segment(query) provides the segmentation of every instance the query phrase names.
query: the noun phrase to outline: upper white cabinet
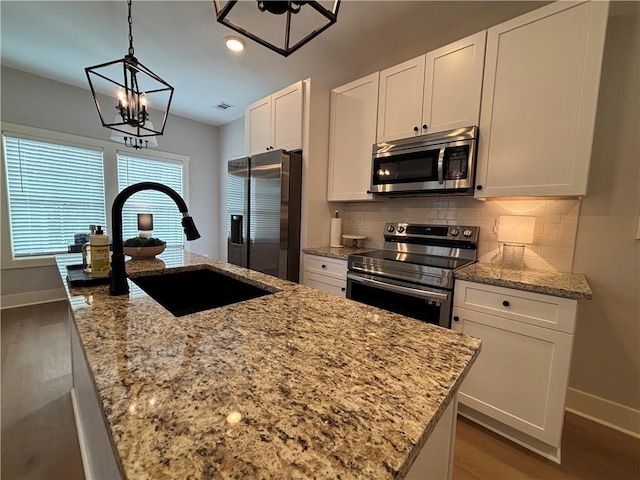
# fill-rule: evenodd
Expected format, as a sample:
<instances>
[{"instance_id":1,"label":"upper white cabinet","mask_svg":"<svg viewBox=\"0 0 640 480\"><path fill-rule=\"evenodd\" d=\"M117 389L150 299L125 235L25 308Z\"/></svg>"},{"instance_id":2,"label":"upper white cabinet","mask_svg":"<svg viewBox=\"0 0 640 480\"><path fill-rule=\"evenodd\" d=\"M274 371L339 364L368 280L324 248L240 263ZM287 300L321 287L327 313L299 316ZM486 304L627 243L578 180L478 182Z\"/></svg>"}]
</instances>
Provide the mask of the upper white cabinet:
<instances>
[{"instance_id":1,"label":"upper white cabinet","mask_svg":"<svg viewBox=\"0 0 640 480\"><path fill-rule=\"evenodd\" d=\"M378 143L456 128L477 125L479 117L486 33L483 31L423 55L380 72L380 90L378 106L378 118L377 139Z\"/></svg>"},{"instance_id":2,"label":"upper white cabinet","mask_svg":"<svg viewBox=\"0 0 640 480\"><path fill-rule=\"evenodd\" d=\"M478 33L426 54L426 71L422 117L422 125L427 125L426 131L421 133L433 133L458 128L478 125L480 112L480 105L485 52L486 30Z\"/></svg>"},{"instance_id":3,"label":"upper white cabinet","mask_svg":"<svg viewBox=\"0 0 640 480\"><path fill-rule=\"evenodd\" d=\"M374 195L367 193L370 186L372 145L376 142L376 134L379 76L378 72L332 90L331 97L328 190L328 201L348 201L371 200Z\"/></svg>"},{"instance_id":4,"label":"upper white cabinet","mask_svg":"<svg viewBox=\"0 0 640 480\"><path fill-rule=\"evenodd\" d=\"M275 149L296 150L302 148L303 116L303 82L300 81L248 106L245 112L245 139L247 155L252 155Z\"/></svg>"},{"instance_id":5,"label":"upper white cabinet","mask_svg":"<svg viewBox=\"0 0 640 480\"><path fill-rule=\"evenodd\" d=\"M586 192L609 2L556 2L489 29L484 77L476 185L476 197L581 196Z\"/></svg>"},{"instance_id":6,"label":"upper white cabinet","mask_svg":"<svg viewBox=\"0 0 640 480\"><path fill-rule=\"evenodd\" d=\"M404 138L420 134L425 68L425 55L418 57L387 69L380 72L380 90L378 104L377 142L381 142Z\"/></svg>"}]
</instances>

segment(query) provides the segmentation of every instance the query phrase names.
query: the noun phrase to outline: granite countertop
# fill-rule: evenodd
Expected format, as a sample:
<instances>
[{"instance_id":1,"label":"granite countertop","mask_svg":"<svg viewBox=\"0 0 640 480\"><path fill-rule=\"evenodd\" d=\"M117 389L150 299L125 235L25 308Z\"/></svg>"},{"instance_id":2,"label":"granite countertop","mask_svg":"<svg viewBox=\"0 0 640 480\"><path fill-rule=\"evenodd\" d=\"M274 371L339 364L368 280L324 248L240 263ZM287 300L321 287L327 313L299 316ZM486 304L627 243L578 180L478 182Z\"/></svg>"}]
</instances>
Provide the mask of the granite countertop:
<instances>
[{"instance_id":1,"label":"granite countertop","mask_svg":"<svg viewBox=\"0 0 640 480\"><path fill-rule=\"evenodd\" d=\"M334 258L338 259L347 260L348 256L352 254L361 253L371 251L376 249L371 248L359 247L332 247L327 246L323 247L318 247L306 248L302 249L304 253L316 255L330 258Z\"/></svg>"},{"instance_id":2,"label":"granite countertop","mask_svg":"<svg viewBox=\"0 0 640 480\"><path fill-rule=\"evenodd\" d=\"M592 292L583 274L530 269L518 270L512 269L496 264L478 262L467 266L455 271L453 276L457 279L539 293L572 299L592 299Z\"/></svg>"},{"instance_id":3,"label":"granite countertop","mask_svg":"<svg viewBox=\"0 0 640 480\"><path fill-rule=\"evenodd\" d=\"M110 298L107 285L71 289L64 281L80 340L125 478L146 479L177 478L357 478L388 479L404 477L479 353L479 340L257 272L185 252L168 249L155 260L126 262L131 278L147 271L181 270L203 266L260 286L274 293L248 301L176 318L130 281L131 294ZM80 255L57 256L60 275L66 278L66 265L79 263Z\"/></svg>"}]
</instances>

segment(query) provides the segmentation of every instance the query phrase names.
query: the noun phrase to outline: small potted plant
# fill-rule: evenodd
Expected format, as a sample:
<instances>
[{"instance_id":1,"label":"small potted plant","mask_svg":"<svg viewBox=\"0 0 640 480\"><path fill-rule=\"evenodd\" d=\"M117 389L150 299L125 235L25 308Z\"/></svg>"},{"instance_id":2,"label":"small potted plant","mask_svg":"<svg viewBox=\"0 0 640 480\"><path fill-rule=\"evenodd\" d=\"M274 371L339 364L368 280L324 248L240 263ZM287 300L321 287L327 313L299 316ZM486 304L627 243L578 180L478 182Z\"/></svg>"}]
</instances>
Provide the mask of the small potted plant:
<instances>
[{"instance_id":1,"label":"small potted plant","mask_svg":"<svg viewBox=\"0 0 640 480\"><path fill-rule=\"evenodd\" d=\"M162 240L155 238L146 238L138 236L139 237L133 237L128 239L123 242L123 253L130 256L133 259L145 259L152 258L161 253L165 250L166 244Z\"/></svg>"}]
</instances>

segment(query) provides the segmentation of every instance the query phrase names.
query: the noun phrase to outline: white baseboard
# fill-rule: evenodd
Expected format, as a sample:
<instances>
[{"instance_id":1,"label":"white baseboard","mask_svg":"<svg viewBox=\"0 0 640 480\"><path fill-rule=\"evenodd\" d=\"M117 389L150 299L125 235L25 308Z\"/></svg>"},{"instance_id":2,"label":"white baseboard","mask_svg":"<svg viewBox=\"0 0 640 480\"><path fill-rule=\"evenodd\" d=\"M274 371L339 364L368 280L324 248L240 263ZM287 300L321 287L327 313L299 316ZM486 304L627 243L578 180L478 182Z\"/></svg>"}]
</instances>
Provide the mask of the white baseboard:
<instances>
[{"instance_id":1,"label":"white baseboard","mask_svg":"<svg viewBox=\"0 0 640 480\"><path fill-rule=\"evenodd\" d=\"M566 401L566 411L578 415L636 438L640 438L640 411L624 405L578 390L568 387Z\"/></svg>"},{"instance_id":2,"label":"white baseboard","mask_svg":"<svg viewBox=\"0 0 640 480\"><path fill-rule=\"evenodd\" d=\"M2 309L11 308L63 300L67 300L66 292L63 287L57 289L41 290L17 294L3 295L0 299L0 308Z\"/></svg>"}]
</instances>

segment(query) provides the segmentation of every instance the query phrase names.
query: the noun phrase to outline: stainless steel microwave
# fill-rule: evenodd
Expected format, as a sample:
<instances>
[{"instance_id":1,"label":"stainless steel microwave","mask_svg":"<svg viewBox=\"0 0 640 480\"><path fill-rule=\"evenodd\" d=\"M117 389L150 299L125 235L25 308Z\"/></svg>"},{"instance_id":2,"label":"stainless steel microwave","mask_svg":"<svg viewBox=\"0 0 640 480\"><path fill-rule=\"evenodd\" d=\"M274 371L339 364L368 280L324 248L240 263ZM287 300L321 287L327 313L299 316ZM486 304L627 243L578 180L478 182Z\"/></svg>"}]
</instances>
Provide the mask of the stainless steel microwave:
<instances>
[{"instance_id":1,"label":"stainless steel microwave","mask_svg":"<svg viewBox=\"0 0 640 480\"><path fill-rule=\"evenodd\" d=\"M370 193L386 195L431 194L450 194L473 195L475 175L475 163L478 128L473 126L373 145L371 185Z\"/></svg>"}]
</instances>

